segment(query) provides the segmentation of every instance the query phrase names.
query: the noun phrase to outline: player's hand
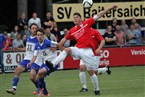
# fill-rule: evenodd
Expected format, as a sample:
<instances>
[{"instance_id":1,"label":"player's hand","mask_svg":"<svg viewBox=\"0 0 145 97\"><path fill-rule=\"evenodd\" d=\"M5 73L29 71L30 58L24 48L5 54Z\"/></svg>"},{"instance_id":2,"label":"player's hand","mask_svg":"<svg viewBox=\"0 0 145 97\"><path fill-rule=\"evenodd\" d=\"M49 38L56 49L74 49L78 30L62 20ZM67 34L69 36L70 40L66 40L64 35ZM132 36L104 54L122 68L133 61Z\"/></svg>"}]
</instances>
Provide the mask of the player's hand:
<instances>
[{"instance_id":1,"label":"player's hand","mask_svg":"<svg viewBox=\"0 0 145 97\"><path fill-rule=\"evenodd\" d=\"M100 54L101 52L100 48L99 50L98 48L95 52L97 53L95 54Z\"/></svg>"},{"instance_id":2,"label":"player's hand","mask_svg":"<svg viewBox=\"0 0 145 97\"><path fill-rule=\"evenodd\" d=\"M28 63L27 66L28 69L31 65L31 63Z\"/></svg>"},{"instance_id":3,"label":"player's hand","mask_svg":"<svg viewBox=\"0 0 145 97\"><path fill-rule=\"evenodd\" d=\"M115 9L119 6L116 5L113 5L113 7L112 5L110 9Z\"/></svg>"}]
</instances>

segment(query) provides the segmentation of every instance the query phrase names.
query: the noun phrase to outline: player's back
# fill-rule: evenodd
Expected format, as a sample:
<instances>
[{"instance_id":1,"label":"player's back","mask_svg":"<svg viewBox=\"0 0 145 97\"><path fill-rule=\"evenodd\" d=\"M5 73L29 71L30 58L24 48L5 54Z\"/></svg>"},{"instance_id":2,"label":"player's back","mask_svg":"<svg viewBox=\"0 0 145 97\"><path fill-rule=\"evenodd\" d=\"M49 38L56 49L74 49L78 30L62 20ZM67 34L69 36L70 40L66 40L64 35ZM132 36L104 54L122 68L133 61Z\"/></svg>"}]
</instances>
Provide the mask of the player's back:
<instances>
[{"instance_id":1,"label":"player's back","mask_svg":"<svg viewBox=\"0 0 145 97\"><path fill-rule=\"evenodd\" d=\"M36 36L33 37L31 36L27 38L26 45L26 51L25 58L23 59L27 60L31 60L33 56L34 52L34 49L37 42L38 44L38 40Z\"/></svg>"}]
</instances>

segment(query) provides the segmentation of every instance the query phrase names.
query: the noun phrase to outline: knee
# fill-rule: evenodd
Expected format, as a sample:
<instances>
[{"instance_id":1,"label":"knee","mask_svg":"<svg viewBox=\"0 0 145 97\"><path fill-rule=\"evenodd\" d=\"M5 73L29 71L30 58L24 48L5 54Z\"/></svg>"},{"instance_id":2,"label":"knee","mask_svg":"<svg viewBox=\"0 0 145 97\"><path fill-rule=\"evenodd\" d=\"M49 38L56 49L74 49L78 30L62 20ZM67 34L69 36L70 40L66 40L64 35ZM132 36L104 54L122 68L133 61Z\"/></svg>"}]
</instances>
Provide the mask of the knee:
<instances>
[{"instance_id":1,"label":"knee","mask_svg":"<svg viewBox=\"0 0 145 97\"><path fill-rule=\"evenodd\" d=\"M20 76L20 75L24 70L24 68L22 67L16 67L16 69L14 71L14 76L18 76L16 77Z\"/></svg>"},{"instance_id":2,"label":"knee","mask_svg":"<svg viewBox=\"0 0 145 97\"><path fill-rule=\"evenodd\" d=\"M71 49L69 48L65 48L64 51L66 51L67 54L71 54Z\"/></svg>"},{"instance_id":3,"label":"knee","mask_svg":"<svg viewBox=\"0 0 145 97\"><path fill-rule=\"evenodd\" d=\"M80 67L80 72L83 72L87 69L83 66Z\"/></svg>"},{"instance_id":4,"label":"knee","mask_svg":"<svg viewBox=\"0 0 145 97\"><path fill-rule=\"evenodd\" d=\"M30 80L34 82L35 81L35 77L34 76L30 76Z\"/></svg>"}]
</instances>

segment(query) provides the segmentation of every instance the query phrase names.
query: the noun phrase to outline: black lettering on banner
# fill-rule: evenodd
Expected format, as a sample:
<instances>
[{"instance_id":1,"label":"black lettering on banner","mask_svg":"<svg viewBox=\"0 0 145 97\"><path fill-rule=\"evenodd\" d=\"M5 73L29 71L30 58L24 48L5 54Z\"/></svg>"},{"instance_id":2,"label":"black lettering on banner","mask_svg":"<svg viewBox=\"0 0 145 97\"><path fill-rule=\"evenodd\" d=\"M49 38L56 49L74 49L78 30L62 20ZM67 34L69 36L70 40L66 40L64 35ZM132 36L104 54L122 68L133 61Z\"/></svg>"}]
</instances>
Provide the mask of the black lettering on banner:
<instances>
[{"instance_id":1,"label":"black lettering on banner","mask_svg":"<svg viewBox=\"0 0 145 97\"><path fill-rule=\"evenodd\" d=\"M139 16L139 10L140 9L136 8L134 10L134 16Z\"/></svg>"},{"instance_id":2,"label":"black lettering on banner","mask_svg":"<svg viewBox=\"0 0 145 97\"><path fill-rule=\"evenodd\" d=\"M69 7L69 11L68 12L67 7L65 7L65 12L68 19L69 19L71 14L72 8L73 7Z\"/></svg>"},{"instance_id":3,"label":"black lettering on banner","mask_svg":"<svg viewBox=\"0 0 145 97\"><path fill-rule=\"evenodd\" d=\"M89 17L90 17L90 9L88 8L84 8L84 18Z\"/></svg>"},{"instance_id":4,"label":"black lettering on banner","mask_svg":"<svg viewBox=\"0 0 145 97\"><path fill-rule=\"evenodd\" d=\"M99 13L101 10L99 5L98 10Z\"/></svg>"},{"instance_id":5,"label":"black lettering on banner","mask_svg":"<svg viewBox=\"0 0 145 97\"><path fill-rule=\"evenodd\" d=\"M93 9L92 12L92 17L97 14L97 10Z\"/></svg>"},{"instance_id":6,"label":"black lettering on banner","mask_svg":"<svg viewBox=\"0 0 145 97\"><path fill-rule=\"evenodd\" d=\"M25 56L25 55L23 52L22 57L23 60Z\"/></svg>"},{"instance_id":7,"label":"black lettering on banner","mask_svg":"<svg viewBox=\"0 0 145 97\"><path fill-rule=\"evenodd\" d=\"M140 16L145 16L145 7L144 9L142 5L140 5Z\"/></svg>"},{"instance_id":8,"label":"black lettering on banner","mask_svg":"<svg viewBox=\"0 0 145 97\"><path fill-rule=\"evenodd\" d=\"M130 7L130 17L134 16L133 15L133 12L132 5Z\"/></svg>"},{"instance_id":9,"label":"black lettering on banner","mask_svg":"<svg viewBox=\"0 0 145 97\"><path fill-rule=\"evenodd\" d=\"M105 10L103 6L102 9L98 11L98 13L104 10ZM103 15L103 18L105 18L105 15Z\"/></svg>"},{"instance_id":10,"label":"black lettering on banner","mask_svg":"<svg viewBox=\"0 0 145 97\"><path fill-rule=\"evenodd\" d=\"M117 12L118 10L118 17L122 17L123 16L122 9L120 8L118 8Z\"/></svg>"},{"instance_id":11,"label":"black lettering on banner","mask_svg":"<svg viewBox=\"0 0 145 97\"><path fill-rule=\"evenodd\" d=\"M129 17L129 9L125 8L124 11L124 17Z\"/></svg>"},{"instance_id":12,"label":"black lettering on banner","mask_svg":"<svg viewBox=\"0 0 145 97\"><path fill-rule=\"evenodd\" d=\"M22 58L21 59L21 54L16 54L16 62L19 63L21 62Z\"/></svg>"},{"instance_id":13,"label":"black lettering on banner","mask_svg":"<svg viewBox=\"0 0 145 97\"><path fill-rule=\"evenodd\" d=\"M116 9L113 9L112 17L116 17L115 16Z\"/></svg>"},{"instance_id":14,"label":"black lettering on banner","mask_svg":"<svg viewBox=\"0 0 145 97\"><path fill-rule=\"evenodd\" d=\"M111 16L111 11L108 11L106 14L106 15L109 19Z\"/></svg>"},{"instance_id":15,"label":"black lettering on banner","mask_svg":"<svg viewBox=\"0 0 145 97\"><path fill-rule=\"evenodd\" d=\"M58 7L57 11L58 13L57 17L60 19L63 19L64 17L63 8L62 7Z\"/></svg>"},{"instance_id":16,"label":"black lettering on banner","mask_svg":"<svg viewBox=\"0 0 145 97\"><path fill-rule=\"evenodd\" d=\"M105 10L103 6L101 10L101 11ZM99 10L99 12L100 12L100 11Z\"/></svg>"},{"instance_id":17,"label":"black lettering on banner","mask_svg":"<svg viewBox=\"0 0 145 97\"><path fill-rule=\"evenodd\" d=\"M7 63L8 64L12 64L12 59L10 54L7 54L6 64Z\"/></svg>"}]
</instances>

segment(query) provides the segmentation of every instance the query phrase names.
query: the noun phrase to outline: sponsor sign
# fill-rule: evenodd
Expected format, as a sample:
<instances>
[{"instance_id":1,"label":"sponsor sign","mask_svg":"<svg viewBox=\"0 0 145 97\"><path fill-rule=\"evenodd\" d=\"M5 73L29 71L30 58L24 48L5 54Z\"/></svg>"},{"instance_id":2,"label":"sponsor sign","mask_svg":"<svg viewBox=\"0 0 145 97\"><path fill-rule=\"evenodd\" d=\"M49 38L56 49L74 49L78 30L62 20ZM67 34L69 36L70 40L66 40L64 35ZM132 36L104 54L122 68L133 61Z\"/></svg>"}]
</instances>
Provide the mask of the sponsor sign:
<instances>
[{"instance_id":1,"label":"sponsor sign","mask_svg":"<svg viewBox=\"0 0 145 97\"><path fill-rule=\"evenodd\" d=\"M4 54L4 58L3 62L4 64L4 68L5 72L14 72L15 69L19 63L23 60L25 56L25 52L5 52ZM63 62L60 62L59 67L59 69L63 69ZM58 49L57 53L59 56L60 51Z\"/></svg>"},{"instance_id":2,"label":"sponsor sign","mask_svg":"<svg viewBox=\"0 0 145 97\"><path fill-rule=\"evenodd\" d=\"M84 9L82 4L53 4L53 17L55 18L56 22L69 22L73 20L73 15L75 12L79 12L81 15L83 19L87 17L91 17L103 10L115 4L119 7L118 8L110 11L107 13L101 18L98 20L101 21L112 20L114 17L118 19L118 20L125 19L132 19L130 18L135 17L137 19L144 19L145 15L145 2L141 2L142 1L138 2L125 2L113 3L115 2L111 3L94 3L91 9L85 8Z\"/></svg>"},{"instance_id":3,"label":"sponsor sign","mask_svg":"<svg viewBox=\"0 0 145 97\"><path fill-rule=\"evenodd\" d=\"M100 59L101 57L100 62L100 67L107 66L105 65L114 66L130 66L145 65L145 46L141 46L139 47L134 47L118 48L103 48L101 52ZM64 69L77 68L79 68L79 60L75 61L69 56L64 62Z\"/></svg>"}]
</instances>

